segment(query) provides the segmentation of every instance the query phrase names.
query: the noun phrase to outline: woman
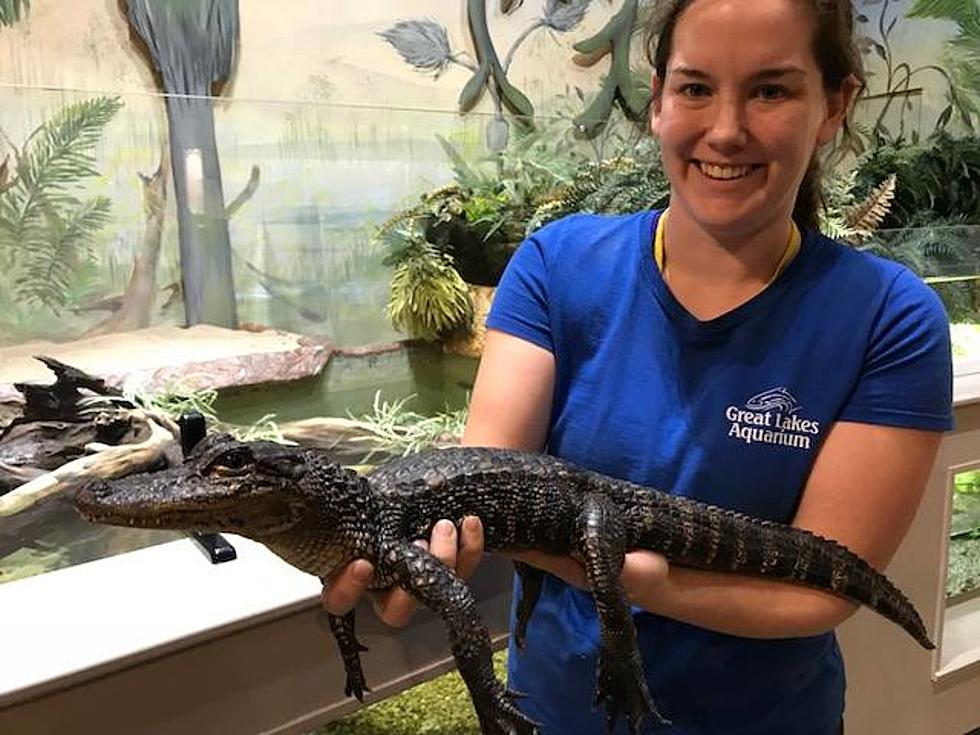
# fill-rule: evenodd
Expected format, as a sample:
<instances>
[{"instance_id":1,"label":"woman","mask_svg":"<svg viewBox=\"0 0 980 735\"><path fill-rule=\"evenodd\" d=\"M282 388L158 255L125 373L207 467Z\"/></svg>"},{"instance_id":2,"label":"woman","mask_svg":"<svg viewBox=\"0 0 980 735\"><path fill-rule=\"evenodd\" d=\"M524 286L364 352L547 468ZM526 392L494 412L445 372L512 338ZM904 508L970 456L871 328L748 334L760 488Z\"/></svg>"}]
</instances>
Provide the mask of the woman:
<instances>
[{"instance_id":1,"label":"woman","mask_svg":"<svg viewBox=\"0 0 980 735\"><path fill-rule=\"evenodd\" d=\"M915 513L943 431L951 426L951 377L948 323L938 298L909 271L825 239L816 230L816 152L840 131L861 77L848 0L679 0L670 6L655 49L651 130L659 139L672 194L669 211L610 217L578 214L535 232L512 259L495 298L463 443L546 451L592 469L835 538L880 568L886 567ZM650 689L671 726L645 723L650 732L681 735L831 735L839 730L844 704L844 668L832 630L853 612L854 605L822 592L768 580L671 567L651 552L629 553L621 576L631 599ZM574 560L527 552L519 559L550 572L528 631L527 651L510 650L510 687L527 694L520 707L550 735L603 733L603 713L591 709L599 628L581 568ZM469 518L457 539L450 523L436 527L431 550L466 575L482 547L478 523ZM369 578L370 567L350 566L326 599L337 613L358 593L355 572ZM382 602L382 613L391 622L403 622L412 606L401 591Z\"/></svg>"}]
</instances>

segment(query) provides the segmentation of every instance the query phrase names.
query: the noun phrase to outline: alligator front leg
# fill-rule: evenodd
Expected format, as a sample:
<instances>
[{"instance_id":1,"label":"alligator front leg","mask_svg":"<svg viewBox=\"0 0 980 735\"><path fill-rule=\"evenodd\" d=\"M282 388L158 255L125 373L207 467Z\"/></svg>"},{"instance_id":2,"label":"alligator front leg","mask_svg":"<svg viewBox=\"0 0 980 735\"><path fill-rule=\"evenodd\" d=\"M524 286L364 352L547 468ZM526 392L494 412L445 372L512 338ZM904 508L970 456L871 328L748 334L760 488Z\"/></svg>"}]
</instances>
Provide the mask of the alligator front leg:
<instances>
[{"instance_id":1,"label":"alligator front leg","mask_svg":"<svg viewBox=\"0 0 980 735\"><path fill-rule=\"evenodd\" d=\"M330 628L337 642L345 669L346 675L345 695L349 696L354 695L358 700L363 702L363 693L372 691L367 687L360 660L360 653L369 650L356 639L355 632L355 611L353 610L342 616L328 615Z\"/></svg>"},{"instance_id":2,"label":"alligator front leg","mask_svg":"<svg viewBox=\"0 0 980 735\"><path fill-rule=\"evenodd\" d=\"M515 696L494 676L490 636L479 616L471 591L446 565L425 550L409 542L398 541L382 544L379 560L396 582L420 602L441 616L448 628L450 644L459 672L468 688L478 716L483 735L537 735L537 725L520 712L513 703Z\"/></svg>"},{"instance_id":3,"label":"alligator front leg","mask_svg":"<svg viewBox=\"0 0 980 735\"><path fill-rule=\"evenodd\" d=\"M576 526L577 535L576 546L584 565L599 617L601 636L595 703L603 705L606 711L608 728L612 731L620 714L626 714L632 734L637 732L642 720L652 712L662 723L668 722L655 708L646 682L629 603L620 579L625 553L625 538L622 515L612 500L600 494L586 494Z\"/></svg>"}]
</instances>

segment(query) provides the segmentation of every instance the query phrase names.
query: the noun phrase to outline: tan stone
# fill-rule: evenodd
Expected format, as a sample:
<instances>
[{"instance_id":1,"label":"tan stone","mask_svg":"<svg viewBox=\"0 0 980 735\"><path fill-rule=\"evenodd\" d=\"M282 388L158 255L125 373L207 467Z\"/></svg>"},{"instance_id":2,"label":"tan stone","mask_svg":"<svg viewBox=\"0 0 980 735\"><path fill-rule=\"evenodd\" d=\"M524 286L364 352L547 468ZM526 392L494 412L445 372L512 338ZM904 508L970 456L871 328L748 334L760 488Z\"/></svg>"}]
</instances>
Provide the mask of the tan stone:
<instances>
[{"instance_id":1,"label":"tan stone","mask_svg":"<svg viewBox=\"0 0 980 735\"><path fill-rule=\"evenodd\" d=\"M161 326L128 332L100 336L74 342L57 343L39 341L0 349L0 396L15 382L53 383L53 376L42 363L32 358L36 355L50 356L98 377L117 387L131 386L136 390L151 392L178 386L185 388L218 388L299 379L319 373L330 357L332 346L299 335L275 330L253 331L232 330L206 325L197 325L189 328Z\"/></svg>"}]
</instances>

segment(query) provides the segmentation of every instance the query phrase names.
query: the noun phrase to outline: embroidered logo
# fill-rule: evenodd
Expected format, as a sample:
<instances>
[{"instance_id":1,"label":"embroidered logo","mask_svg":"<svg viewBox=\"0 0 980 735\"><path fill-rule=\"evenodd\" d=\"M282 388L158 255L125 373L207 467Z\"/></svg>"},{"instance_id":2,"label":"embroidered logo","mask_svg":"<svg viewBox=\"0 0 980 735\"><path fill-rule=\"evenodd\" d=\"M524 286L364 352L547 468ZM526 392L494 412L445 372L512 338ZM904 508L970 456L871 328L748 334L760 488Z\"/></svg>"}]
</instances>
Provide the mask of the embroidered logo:
<instances>
[{"instance_id":1,"label":"embroidered logo","mask_svg":"<svg viewBox=\"0 0 980 735\"><path fill-rule=\"evenodd\" d=\"M775 387L748 398L743 408L733 405L726 407L725 416L730 424L728 435L741 440L748 444L761 443L789 447L804 450L810 450L812 439L820 433L820 422L801 417L802 407L786 387Z\"/></svg>"}]
</instances>

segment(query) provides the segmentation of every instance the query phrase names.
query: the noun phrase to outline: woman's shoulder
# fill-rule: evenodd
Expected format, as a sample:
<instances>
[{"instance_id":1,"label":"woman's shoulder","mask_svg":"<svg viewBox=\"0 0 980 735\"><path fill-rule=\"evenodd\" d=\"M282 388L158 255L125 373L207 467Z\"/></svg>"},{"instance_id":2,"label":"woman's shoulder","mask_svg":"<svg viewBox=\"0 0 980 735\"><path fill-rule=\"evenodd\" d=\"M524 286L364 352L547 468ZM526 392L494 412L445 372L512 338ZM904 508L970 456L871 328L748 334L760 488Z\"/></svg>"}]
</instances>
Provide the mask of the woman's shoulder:
<instances>
[{"instance_id":1,"label":"woman's shoulder","mask_svg":"<svg viewBox=\"0 0 980 735\"><path fill-rule=\"evenodd\" d=\"M878 296L884 309L899 310L915 308L930 312L945 321L945 310L936 292L917 274L906 265L869 249L856 246L836 240L819 233L812 233L817 250L823 256L816 258L830 264L829 273L832 282L856 295L862 294Z\"/></svg>"},{"instance_id":2,"label":"woman's shoulder","mask_svg":"<svg viewBox=\"0 0 980 735\"><path fill-rule=\"evenodd\" d=\"M548 250L589 250L599 246L611 247L627 246L636 242L639 237L649 239L652 235L652 226L660 212L649 210L622 214L577 213L564 216L545 225L531 234L527 239Z\"/></svg>"}]
</instances>

